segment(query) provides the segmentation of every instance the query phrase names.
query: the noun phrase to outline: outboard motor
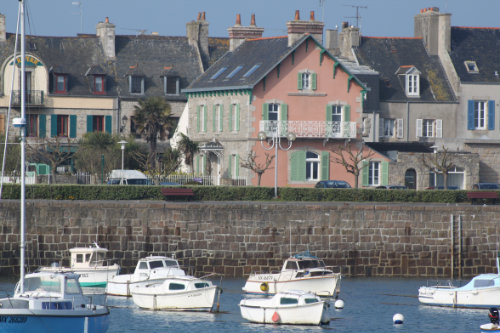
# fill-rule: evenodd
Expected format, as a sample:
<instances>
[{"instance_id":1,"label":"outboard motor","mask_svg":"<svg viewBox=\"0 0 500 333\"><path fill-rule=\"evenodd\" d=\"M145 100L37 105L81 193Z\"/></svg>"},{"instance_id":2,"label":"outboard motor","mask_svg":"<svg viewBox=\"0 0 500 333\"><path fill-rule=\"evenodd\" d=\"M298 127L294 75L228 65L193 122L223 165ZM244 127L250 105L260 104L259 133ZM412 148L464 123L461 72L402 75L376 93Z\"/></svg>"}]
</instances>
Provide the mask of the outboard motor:
<instances>
[{"instance_id":1,"label":"outboard motor","mask_svg":"<svg viewBox=\"0 0 500 333\"><path fill-rule=\"evenodd\" d=\"M497 308L492 307L492 308L489 309L489 317L492 324L498 324L499 322L499 312Z\"/></svg>"}]
</instances>

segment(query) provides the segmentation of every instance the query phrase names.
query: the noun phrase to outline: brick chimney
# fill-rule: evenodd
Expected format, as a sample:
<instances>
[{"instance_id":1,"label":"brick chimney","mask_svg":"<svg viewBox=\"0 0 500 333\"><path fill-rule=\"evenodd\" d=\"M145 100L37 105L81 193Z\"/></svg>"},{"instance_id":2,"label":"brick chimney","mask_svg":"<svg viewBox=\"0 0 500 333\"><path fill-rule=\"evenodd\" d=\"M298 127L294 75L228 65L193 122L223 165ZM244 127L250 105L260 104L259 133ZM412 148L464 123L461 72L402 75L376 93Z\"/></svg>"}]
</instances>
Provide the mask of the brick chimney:
<instances>
[{"instance_id":1,"label":"brick chimney","mask_svg":"<svg viewBox=\"0 0 500 333\"><path fill-rule=\"evenodd\" d=\"M5 42L6 40L6 20L5 15L4 15L0 13L0 42Z\"/></svg>"},{"instance_id":2,"label":"brick chimney","mask_svg":"<svg viewBox=\"0 0 500 333\"><path fill-rule=\"evenodd\" d=\"M435 7L422 9L414 18L414 36L423 38L423 41L428 53L431 55L438 55L441 51L449 52L451 48L451 14L439 12L439 8Z\"/></svg>"},{"instance_id":3,"label":"brick chimney","mask_svg":"<svg viewBox=\"0 0 500 333\"><path fill-rule=\"evenodd\" d=\"M109 59L115 59L115 25L109 22L109 17L105 17L105 22L99 22L96 29L97 31L97 35L100 39L101 44L103 48L105 56Z\"/></svg>"},{"instance_id":4,"label":"brick chimney","mask_svg":"<svg viewBox=\"0 0 500 333\"><path fill-rule=\"evenodd\" d=\"M309 34L313 36L319 43L322 43L323 32L324 22L316 21L314 17L314 11L310 11L310 17L309 21L304 21L300 20L300 15L299 10L296 9L294 21L287 21L288 37L288 46L291 46L305 34Z\"/></svg>"},{"instance_id":5,"label":"brick chimney","mask_svg":"<svg viewBox=\"0 0 500 333\"><path fill-rule=\"evenodd\" d=\"M199 12L196 21L191 21L186 24L186 32L189 45L194 46L198 48L204 63L208 63L209 55L208 30L209 23L206 21L205 12Z\"/></svg>"},{"instance_id":6,"label":"brick chimney","mask_svg":"<svg viewBox=\"0 0 500 333\"><path fill-rule=\"evenodd\" d=\"M342 29L340 33L339 40L339 44L340 52L341 56L346 58L350 60L355 60L353 54L352 49L358 47L360 44L360 32L358 27L350 26L348 22L342 22Z\"/></svg>"},{"instance_id":7,"label":"brick chimney","mask_svg":"<svg viewBox=\"0 0 500 333\"><path fill-rule=\"evenodd\" d=\"M261 38L263 34L264 28L260 28L256 26L255 19L255 14L251 14L251 22L249 26L241 26L241 18L240 14L237 14L236 19L235 25L227 29L229 34L230 44L229 50L232 51L242 44L247 39Z\"/></svg>"}]
</instances>

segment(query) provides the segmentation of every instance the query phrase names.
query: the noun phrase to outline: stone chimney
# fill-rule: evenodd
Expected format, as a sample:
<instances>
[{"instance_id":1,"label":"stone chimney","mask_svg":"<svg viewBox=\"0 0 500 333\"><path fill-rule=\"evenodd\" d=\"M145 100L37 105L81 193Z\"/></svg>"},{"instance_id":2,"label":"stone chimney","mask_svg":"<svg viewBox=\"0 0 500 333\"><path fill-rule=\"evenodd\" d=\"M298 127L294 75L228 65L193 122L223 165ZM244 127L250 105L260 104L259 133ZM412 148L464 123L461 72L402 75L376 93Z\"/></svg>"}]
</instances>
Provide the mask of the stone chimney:
<instances>
[{"instance_id":1,"label":"stone chimney","mask_svg":"<svg viewBox=\"0 0 500 333\"><path fill-rule=\"evenodd\" d=\"M0 13L0 42L5 42L6 40L6 22L5 15L4 15Z\"/></svg>"},{"instance_id":2,"label":"stone chimney","mask_svg":"<svg viewBox=\"0 0 500 333\"><path fill-rule=\"evenodd\" d=\"M324 45L327 50L332 54L336 56L340 53L339 47L339 43L338 30L337 28L333 29L326 29L325 34L325 40Z\"/></svg>"},{"instance_id":3,"label":"stone chimney","mask_svg":"<svg viewBox=\"0 0 500 333\"><path fill-rule=\"evenodd\" d=\"M264 28L260 28L256 26L255 19L255 14L251 14L251 21L250 26L241 26L241 18L240 14L237 14L236 19L235 25L227 29L229 34L230 44L229 50L232 51L242 44L247 39L261 38L263 34Z\"/></svg>"},{"instance_id":4,"label":"stone chimney","mask_svg":"<svg viewBox=\"0 0 500 333\"><path fill-rule=\"evenodd\" d=\"M97 31L97 35L100 39L101 44L103 48L105 56L109 59L115 59L115 25L110 23L108 17L106 17L105 22L99 22L96 29Z\"/></svg>"},{"instance_id":5,"label":"stone chimney","mask_svg":"<svg viewBox=\"0 0 500 333\"><path fill-rule=\"evenodd\" d=\"M313 36L319 43L322 43L323 32L324 22L316 21L314 17L314 11L310 11L310 17L309 21L300 21L300 15L299 10L296 9L294 21L287 21L288 37L288 46L291 46L305 34L309 34Z\"/></svg>"},{"instance_id":6,"label":"stone chimney","mask_svg":"<svg viewBox=\"0 0 500 333\"><path fill-rule=\"evenodd\" d=\"M204 62L208 63L209 55L208 30L209 23L206 21L205 12L199 12L196 21L191 21L186 24L186 32L189 45L194 46L198 48L202 58Z\"/></svg>"},{"instance_id":7,"label":"stone chimney","mask_svg":"<svg viewBox=\"0 0 500 333\"><path fill-rule=\"evenodd\" d=\"M353 61L355 60L354 55L352 51L353 48L359 47L360 43L360 32L358 27L350 26L348 22L342 22L342 29L340 33L339 40L339 47L341 56Z\"/></svg>"},{"instance_id":8,"label":"stone chimney","mask_svg":"<svg viewBox=\"0 0 500 333\"><path fill-rule=\"evenodd\" d=\"M435 7L422 9L414 18L414 36L423 38L423 41L427 51L431 55L438 55L441 51L449 52L451 48L451 14L441 13L439 12L439 8Z\"/></svg>"}]
</instances>

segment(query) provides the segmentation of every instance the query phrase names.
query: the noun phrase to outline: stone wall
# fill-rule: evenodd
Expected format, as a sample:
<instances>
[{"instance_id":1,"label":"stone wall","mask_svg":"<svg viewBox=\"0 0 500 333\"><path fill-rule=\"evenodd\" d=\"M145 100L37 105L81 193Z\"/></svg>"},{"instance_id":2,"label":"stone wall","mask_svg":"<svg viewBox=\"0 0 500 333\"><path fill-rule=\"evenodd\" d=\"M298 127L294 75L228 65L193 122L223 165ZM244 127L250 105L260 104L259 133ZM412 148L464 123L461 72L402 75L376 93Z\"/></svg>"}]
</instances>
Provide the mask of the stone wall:
<instances>
[{"instance_id":1,"label":"stone wall","mask_svg":"<svg viewBox=\"0 0 500 333\"><path fill-rule=\"evenodd\" d=\"M64 259L67 265L68 248L88 245L95 241L110 250L110 258L122 265L122 273L132 270L139 258L151 254L175 254L184 267L190 267L198 275L215 272L230 277L241 277L258 270L279 269L288 255L307 250L318 256L347 276L423 276L448 278L452 275L465 277L495 270L495 260L498 249L500 206L487 206L423 204L323 203L212 202L112 201L28 201L26 209L27 223L27 256L31 269ZM0 203L0 274L4 275L18 272L19 202L3 199Z\"/></svg>"}]
</instances>

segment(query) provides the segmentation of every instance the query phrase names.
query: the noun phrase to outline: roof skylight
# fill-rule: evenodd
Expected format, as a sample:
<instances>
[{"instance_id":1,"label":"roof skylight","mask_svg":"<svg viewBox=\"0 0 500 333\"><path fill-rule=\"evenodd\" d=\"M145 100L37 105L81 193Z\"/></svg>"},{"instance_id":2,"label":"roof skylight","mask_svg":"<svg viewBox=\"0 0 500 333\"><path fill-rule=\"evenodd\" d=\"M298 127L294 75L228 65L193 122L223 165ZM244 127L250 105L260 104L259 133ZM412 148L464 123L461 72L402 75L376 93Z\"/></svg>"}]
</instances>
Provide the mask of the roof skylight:
<instances>
[{"instance_id":1,"label":"roof skylight","mask_svg":"<svg viewBox=\"0 0 500 333\"><path fill-rule=\"evenodd\" d=\"M475 61L465 61L464 63L468 72L471 73L478 73L479 71L478 67Z\"/></svg>"},{"instance_id":2,"label":"roof skylight","mask_svg":"<svg viewBox=\"0 0 500 333\"><path fill-rule=\"evenodd\" d=\"M260 66L260 64L257 64L255 65L243 75L244 78L248 77L254 73Z\"/></svg>"},{"instance_id":3,"label":"roof skylight","mask_svg":"<svg viewBox=\"0 0 500 333\"><path fill-rule=\"evenodd\" d=\"M213 80L218 78L227 68L228 67L224 67L220 68L210 79Z\"/></svg>"},{"instance_id":4,"label":"roof skylight","mask_svg":"<svg viewBox=\"0 0 500 333\"><path fill-rule=\"evenodd\" d=\"M230 79L231 78L241 70L243 66L240 65L238 66L225 77L228 79Z\"/></svg>"}]
</instances>

